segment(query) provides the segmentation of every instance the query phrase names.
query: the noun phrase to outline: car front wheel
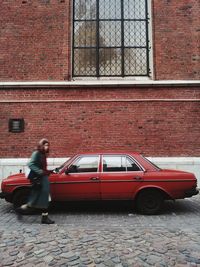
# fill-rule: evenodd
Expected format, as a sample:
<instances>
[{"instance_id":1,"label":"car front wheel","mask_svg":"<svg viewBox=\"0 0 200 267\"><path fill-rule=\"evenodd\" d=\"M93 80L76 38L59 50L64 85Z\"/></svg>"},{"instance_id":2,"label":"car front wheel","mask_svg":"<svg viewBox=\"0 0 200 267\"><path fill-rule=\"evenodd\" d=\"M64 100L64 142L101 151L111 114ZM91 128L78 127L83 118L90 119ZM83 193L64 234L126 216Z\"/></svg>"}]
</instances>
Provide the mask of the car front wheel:
<instances>
[{"instance_id":1,"label":"car front wheel","mask_svg":"<svg viewBox=\"0 0 200 267\"><path fill-rule=\"evenodd\" d=\"M25 189L20 189L14 193L13 200L13 205L15 209L26 203L27 203L28 198L29 194L29 190Z\"/></svg>"},{"instance_id":2,"label":"car front wheel","mask_svg":"<svg viewBox=\"0 0 200 267\"><path fill-rule=\"evenodd\" d=\"M143 214L149 215L153 215L158 214L161 209L162 205L164 201L164 198L162 193L156 190L145 190L141 192L140 192L136 200L136 207L139 212Z\"/></svg>"}]
</instances>

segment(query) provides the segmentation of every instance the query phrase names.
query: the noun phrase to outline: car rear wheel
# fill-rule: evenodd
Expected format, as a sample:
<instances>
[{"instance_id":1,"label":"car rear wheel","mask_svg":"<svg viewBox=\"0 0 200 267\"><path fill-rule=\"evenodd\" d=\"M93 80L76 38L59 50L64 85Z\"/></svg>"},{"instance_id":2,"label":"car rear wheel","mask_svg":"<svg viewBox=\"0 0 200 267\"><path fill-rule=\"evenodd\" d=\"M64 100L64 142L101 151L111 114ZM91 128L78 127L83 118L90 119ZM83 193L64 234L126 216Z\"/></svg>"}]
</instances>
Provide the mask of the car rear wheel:
<instances>
[{"instance_id":1,"label":"car rear wheel","mask_svg":"<svg viewBox=\"0 0 200 267\"><path fill-rule=\"evenodd\" d=\"M20 189L14 193L13 200L13 205L15 209L26 203L27 203L28 198L29 194L29 190L25 189Z\"/></svg>"},{"instance_id":2,"label":"car rear wheel","mask_svg":"<svg viewBox=\"0 0 200 267\"><path fill-rule=\"evenodd\" d=\"M156 190L145 190L140 193L139 194L136 200L136 207L139 212L143 214L149 215L153 215L159 213L160 210L164 201L164 198L162 193Z\"/></svg>"}]
</instances>

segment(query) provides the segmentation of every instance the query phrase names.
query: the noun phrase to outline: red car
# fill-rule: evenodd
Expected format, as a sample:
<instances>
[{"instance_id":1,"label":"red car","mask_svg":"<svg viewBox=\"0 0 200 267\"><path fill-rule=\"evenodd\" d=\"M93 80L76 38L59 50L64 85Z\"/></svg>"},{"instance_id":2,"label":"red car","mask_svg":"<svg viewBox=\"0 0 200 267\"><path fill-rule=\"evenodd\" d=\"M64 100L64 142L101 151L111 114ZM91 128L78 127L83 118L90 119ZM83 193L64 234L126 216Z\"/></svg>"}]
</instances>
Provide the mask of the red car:
<instances>
[{"instance_id":1,"label":"red car","mask_svg":"<svg viewBox=\"0 0 200 267\"><path fill-rule=\"evenodd\" d=\"M147 214L155 214L160 211L164 200L171 199L181 199L198 194L197 185L197 180L194 174L183 171L161 169L140 154L136 153L109 153L90 153L78 154L71 158L60 167L55 169L53 174L49 177L51 189L51 195L52 201L91 200L134 200L137 209L140 213ZM10 176L2 181L0 197L11 203L16 207L25 202L30 191L31 185L25 174L20 173Z\"/></svg>"}]
</instances>

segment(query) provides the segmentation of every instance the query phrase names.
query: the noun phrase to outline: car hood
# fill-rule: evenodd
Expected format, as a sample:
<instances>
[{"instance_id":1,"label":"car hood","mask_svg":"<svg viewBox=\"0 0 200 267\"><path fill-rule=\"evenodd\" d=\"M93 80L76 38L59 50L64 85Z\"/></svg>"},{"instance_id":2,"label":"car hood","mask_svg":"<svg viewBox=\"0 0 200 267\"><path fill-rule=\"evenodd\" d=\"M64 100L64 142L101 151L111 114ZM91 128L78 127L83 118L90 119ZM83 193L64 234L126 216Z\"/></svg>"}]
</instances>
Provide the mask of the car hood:
<instances>
[{"instance_id":1,"label":"car hood","mask_svg":"<svg viewBox=\"0 0 200 267\"><path fill-rule=\"evenodd\" d=\"M159 171L165 172L176 173L180 174L178 173L182 173L193 174L187 171L178 170L170 169L162 169Z\"/></svg>"},{"instance_id":2,"label":"car hood","mask_svg":"<svg viewBox=\"0 0 200 267\"><path fill-rule=\"evenodd\" d=\"M20 174L15 174L11 175L6 178L8 180L10 180L21 179L19 180L23 179L27 179L25 175L25 173L18 173Z\"/></svg>"}]
</instances>

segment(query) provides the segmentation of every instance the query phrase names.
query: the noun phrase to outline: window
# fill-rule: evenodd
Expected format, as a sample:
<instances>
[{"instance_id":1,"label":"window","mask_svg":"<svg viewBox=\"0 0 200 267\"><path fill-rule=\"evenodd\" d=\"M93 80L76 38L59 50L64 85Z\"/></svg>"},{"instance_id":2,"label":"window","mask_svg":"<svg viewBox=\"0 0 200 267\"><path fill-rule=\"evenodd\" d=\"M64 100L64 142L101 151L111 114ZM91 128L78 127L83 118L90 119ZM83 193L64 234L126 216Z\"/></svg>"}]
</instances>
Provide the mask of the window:
<instances>
[{"instance_id":1,"label":"window","mask_svg":"<svg viewBox=\"0 0 200 267\"><path fill-rule=\"evenodd\" d=\"M75 161L70 167L70 172L82 173L85 172L97 172L99 163L99 156L84 156L86 157L82 157Z\"/></svg>"},{"instance_id":2,"label":"window","mask_svg":"<svg viewBox=\"0 0 200 267\"><path fill-rule=\"evenodd\" d=\"M73 23L73 76L89 76L93 77L110 76L117 76L121 77L130 76L149 76L149 52L148 29L148 19L147 0L74 0Z\"/></svg>"},{"instance_id":3,"label":"window","mask_svg":"<svg viewBox=\"0 0 200 267\"><path fill-rule=\"evenodd\" d=\"M24 125L25 123L23 118L19 118L21 119L9 119L9 132L16 133L24 132Z\"/></svg>"},{"instance_id":4,"label":"window","mask_svg":"<svg viewBox=\"0 0 200 267\"><path fill-rule=\"evenodd\" d=\"M140 171L140 169L136 164L136 163L129 158L125 156L103 156L103 171L106 172L118 172L135 171Z\"/></svg>"}]
</instances>

